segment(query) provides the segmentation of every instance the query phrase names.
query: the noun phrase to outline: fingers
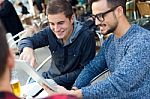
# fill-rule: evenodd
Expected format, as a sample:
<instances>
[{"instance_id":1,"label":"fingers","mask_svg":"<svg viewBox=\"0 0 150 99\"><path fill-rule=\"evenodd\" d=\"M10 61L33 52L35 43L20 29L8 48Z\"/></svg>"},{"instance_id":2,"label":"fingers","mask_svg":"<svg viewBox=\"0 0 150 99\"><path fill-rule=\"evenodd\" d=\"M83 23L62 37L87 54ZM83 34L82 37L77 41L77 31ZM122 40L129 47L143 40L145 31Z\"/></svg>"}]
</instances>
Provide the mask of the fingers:
<instances>
[{"instance_id":1,"label":"fingers","mask_svg":"<svg viewBox=\"0 0 150 99\"><path fill-rule=\"evenodd\" d=\"M53 91L47 86L43 84L42 85L43 89L49 94L49 96L57 94L59 94Z\"/></svg>"},{"instance_id":2,"label":"fingers","mask_svg":"<svg viewBox=\"0 0 150 99\"><path fill-rule=\"evenodd\" d=\"M35 58L32 58L30 62L30 65L34 67L36 67L36 65Z\"/></svg>"},{"instance_id":3,"label":"fingers","mask_svg":"<svg viewBox=\"0 0 150 99\"><path fill-rule=\"evenodd\" d=\"M78 90L78 88L76 87L72 87L72 90Z\"/></svg>"},{"instance_id":4,"label":"fingers","mask_svg":"<svg viewBox=\"0 0 150 99\"><path fill-rule=\"evenodd\" d=\"M34 67L35 65L35 58L33 53L33 49L29 48L24 49L26 48L24 48L23 52L20 54L20 58L18 59L22 60L26 60L25 61L30 63L30 65Z\"/></svg>"}]
</instances>

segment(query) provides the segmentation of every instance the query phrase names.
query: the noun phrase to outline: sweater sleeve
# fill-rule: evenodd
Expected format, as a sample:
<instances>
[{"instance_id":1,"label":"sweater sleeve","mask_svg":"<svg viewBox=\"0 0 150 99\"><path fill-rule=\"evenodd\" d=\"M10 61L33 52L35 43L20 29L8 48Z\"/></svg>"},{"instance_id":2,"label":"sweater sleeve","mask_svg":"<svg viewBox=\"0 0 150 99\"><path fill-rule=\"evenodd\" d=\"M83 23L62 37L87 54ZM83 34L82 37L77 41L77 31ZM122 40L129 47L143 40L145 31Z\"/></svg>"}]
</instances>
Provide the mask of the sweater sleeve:
<instances>
[{"instance_id":1,"label":"sweater sleeve","mask_svg":"<svg viewBox=\"0 0 150 99\"><path fill-rule=\"evenodd\" d=\"M127 48L125 55L121 61L120 59L120 63L115 66L116 68L114 72L105 80L101 82L99 82L91 86L81 88L82 90L83 98L86 99L90 99L94 97L94 99L96 98L98 99L102 98L107 98L124 97L124 98L129 95L130 95L129 92L132 92L132 96L134 91L135 93L137 88L138 90L140 85L140 83L145 79L146 81L146 79L145 75L149 75L147 74L150 69L149 70L150 60L150 43L149 45L150 39L148 38L146 39L142 39L134 40L131 45ZM91 66L89 66L94 68L88 68L88 67L81 73L80 78L82 78L82 81L79 81L77 84L81 83L86 82L89 77L88 76L90 76L91 72L87 73L92 69L93 73L97 71L96 69L100 69L97 63L93 61L93 64L91 63ZM100 57L97 57L97 60L101 60ZM93 65L94 64L95 64L95 66ZM87 77L88 77L88 78L84 78ZM86 76L84 76L85 74ZM143 88L142 90L144 90ZM82 76L84 77L81 77Z\"/></svg>"},{"instance_id":2,"label":"sweater sleeve","mask_svg":"<svg viewBox=\"0 0 150 99\"><path fill-rule=\"evenodd\" d=\"M74 86L78 88L80 88L88 85L92 79L103 71L106 67L105 55L104 54L105 47L102 47L99 52L93 60L88 64L87 64L79 75L75 82L73 86Z\"/></svg>"}]
</instances>

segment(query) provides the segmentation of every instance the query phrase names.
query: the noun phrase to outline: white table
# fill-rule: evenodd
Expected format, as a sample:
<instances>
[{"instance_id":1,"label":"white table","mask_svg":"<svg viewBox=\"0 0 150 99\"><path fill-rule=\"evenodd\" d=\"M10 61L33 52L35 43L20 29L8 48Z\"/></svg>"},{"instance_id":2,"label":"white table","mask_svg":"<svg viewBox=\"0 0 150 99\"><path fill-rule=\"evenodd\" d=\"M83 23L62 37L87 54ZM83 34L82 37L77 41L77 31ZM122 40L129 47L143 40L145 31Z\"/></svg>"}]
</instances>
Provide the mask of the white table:
<instances>
[{"instance_id":1,"label":"white table","mask_svg":"<svg viewBox=\"0 0 150 99\"><path fill-rule=\"evenodd\" d=\"M21 87L21 97L24 97L22 96L27 95L27 97L25 98L31 99L33 95L34 95L42 88L38 83L34 82L33 83L22 86ZM43 98L49 95L48 94L44 89L39 95L34 98Z\"/></svg>"}]
</instances>

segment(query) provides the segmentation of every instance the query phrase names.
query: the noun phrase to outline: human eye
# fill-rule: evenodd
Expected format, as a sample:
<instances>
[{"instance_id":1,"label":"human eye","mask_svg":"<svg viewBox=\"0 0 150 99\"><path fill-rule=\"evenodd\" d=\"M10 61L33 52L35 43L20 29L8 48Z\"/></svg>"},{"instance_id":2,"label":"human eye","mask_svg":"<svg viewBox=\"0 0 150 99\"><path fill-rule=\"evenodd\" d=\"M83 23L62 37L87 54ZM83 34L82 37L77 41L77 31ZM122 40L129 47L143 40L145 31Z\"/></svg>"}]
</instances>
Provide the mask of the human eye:
<instances>
[{"instance_id":1,"label":"human eye","mask_svg":"<svg viewBox=\"0 0 150 99\"><path fill-rule=\"evenodd\" d=\"M101 13L96 16L100 19L103 17L103 13Z\"/></svg>"},{"instance_id":2,"label":"human eye","mask_svg":"<svg viewBox=\"0 0 150 99\"><path fill-rule=\"evenodd\" d=\"M91 17L94 21L96 17L96 15L91 15Z\"/></svg>"},{"instance_id":3,"label":"human eye","mask_svg":"<svg viewBox=\"0 0 150 99\"><path fill-rule=\"evenodd\" d=\"M56 25L54 23L50 22L49 23L51 26Z\"/></svg>"},{"instance_id":4,"label":"human eye","mask_svg":"<svg viewBox=\"0 0 150 99\"><path fill-rule=\"evenodd\" d=\"M64 21L60 21L62 22L58 22L58 25L60 25L64 24Z\"/></svg>"}]
</instances>

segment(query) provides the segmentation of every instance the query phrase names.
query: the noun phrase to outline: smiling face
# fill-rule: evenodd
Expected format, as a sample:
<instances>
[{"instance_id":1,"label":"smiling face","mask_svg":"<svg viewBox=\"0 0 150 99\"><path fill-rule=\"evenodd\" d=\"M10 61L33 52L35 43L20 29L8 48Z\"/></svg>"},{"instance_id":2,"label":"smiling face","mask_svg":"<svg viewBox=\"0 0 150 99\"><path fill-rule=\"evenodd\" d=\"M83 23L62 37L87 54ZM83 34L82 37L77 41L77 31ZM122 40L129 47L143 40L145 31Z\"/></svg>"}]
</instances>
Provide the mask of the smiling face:
<instances>
[{"instance_id":1,"label":"smiling face","mask_svg":"<svg viewBox=\"0 0 150 99\"><path fill-rule=\"evenodd\" d=\"M73 17L70 18L70 19L65 16L63 12L62 13L54 14L53 15L49 14L48 13L48 18L50 25L50 27L58 39L60 39L67 40L71 34L73 30Z\"/></svg>"},{"instance_id":2,"label":"smiling face","mask_svg":"<svg viewBox=\"0 0 150 99\"><path fill-rule=\"evenodd\" d=\"M105 35L111 33L115 31L118 25L118 20L115 13L114 13L117 8L116 6L116 8L112 8L108 7L107 0L100 0L98 1L97 1L93 3L92 4L92 11L93 15L99 15L101 14L99 13L104 13L106 14L102 15L100 16L103 16L99 18L99 21L98 18L97 18L95 18L95 23L100 29L101 33ZM100 21L101 19L102 20L104 21ZM108 12L106 13L105 13L105 12Z\"/></svg>"}]
</instances>

